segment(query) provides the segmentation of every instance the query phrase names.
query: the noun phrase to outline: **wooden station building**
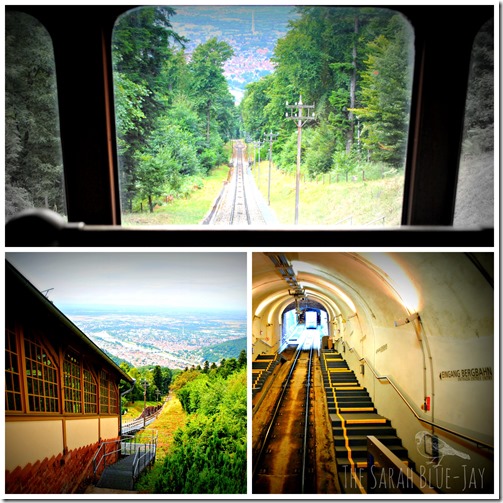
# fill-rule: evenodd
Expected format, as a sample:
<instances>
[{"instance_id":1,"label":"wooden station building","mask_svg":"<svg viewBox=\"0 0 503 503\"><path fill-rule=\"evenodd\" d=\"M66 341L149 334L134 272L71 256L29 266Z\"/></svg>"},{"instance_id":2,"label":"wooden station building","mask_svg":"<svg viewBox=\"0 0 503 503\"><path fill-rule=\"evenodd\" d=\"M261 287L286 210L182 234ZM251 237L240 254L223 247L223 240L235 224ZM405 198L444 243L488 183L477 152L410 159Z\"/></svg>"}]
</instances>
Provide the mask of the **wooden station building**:
<instances>
[{"instance_id":1,"label":"wooden station building","mask_svg":"<svg viewBox=\"0 0 503 503\"><path fill-rule=\"evenodd\" d=\"M91 340L6 260L5 279L6 289L5 388L5 493L71 493L77 491L84 480L92 474L92 459L101 442L118 439L120 435L120 382L133 383L132 379L94 344Z\"/></svg>"}]
</instances>

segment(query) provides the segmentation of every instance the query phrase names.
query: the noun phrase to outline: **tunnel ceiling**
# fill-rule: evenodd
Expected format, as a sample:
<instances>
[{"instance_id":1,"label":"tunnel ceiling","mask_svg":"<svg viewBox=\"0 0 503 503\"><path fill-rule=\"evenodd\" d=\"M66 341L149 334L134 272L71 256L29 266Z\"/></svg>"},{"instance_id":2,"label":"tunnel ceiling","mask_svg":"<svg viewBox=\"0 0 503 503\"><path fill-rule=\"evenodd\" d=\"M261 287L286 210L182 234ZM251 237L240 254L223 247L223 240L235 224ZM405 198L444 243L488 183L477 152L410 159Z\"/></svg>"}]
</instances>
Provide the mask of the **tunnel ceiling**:
<instances>
[{"instance_id":1,"label":"tunnel ceiling","mask_svg":"<svg viewBox=\"0 0 503 503\"><path fill-rule=\"evenodd\" d=\"M368 253L324 252L286 252L282 253L253 253L252 307L254 315L260 317L266 315L270 318L273 311L278 317L294 299L291 285L285 279L293 270L297 284L303 288L309 299L319 302L325 307L331 318L340 315L344 318L351 318L356 312L360 318L372 324L393 327L396 322L413 313L420 312L427 306L427 314L436 318L451 316L452 306L447 304L446 299L454 299L461 304L474 307L474 312L482 311L490 298L473 294L489 287L488 293L492 291L489 267L481 267L481 263L487 262L490 257L482 255L475 261L473 255L461 253L390 253L372 252ZM288 267L278 267L278 263L287 263ZM461 291L457 285L460 281L463 286Z\"/></svg>"},{"instance_id":2,"label":"tunnel ceiling","mask_svg":"<svg viewBox=\"0 0 503 503\"><path fill-rule=\"evenodd\" d=\"M390 286L379 267L369 261L368 257L355 253L328 253L303 252L293 253L272 254L277 257L279 255L291 264L298 282L304 289L308 298L320 302L333 317L341 313L343 317L349 317L357 311L371 317L375 318L383 308L383 303L386 303L386 312L389 313L389 301L391 300L397 315L403 315L404 311L403 304L397 293ZM253 257L253 309L263 311L268 306L277 305L280 299L284 299L285 305L281 304L282 308L292 301L292 287L287 283L272 259L267 254L257 253Z\"/></svg>"}]
</instances>

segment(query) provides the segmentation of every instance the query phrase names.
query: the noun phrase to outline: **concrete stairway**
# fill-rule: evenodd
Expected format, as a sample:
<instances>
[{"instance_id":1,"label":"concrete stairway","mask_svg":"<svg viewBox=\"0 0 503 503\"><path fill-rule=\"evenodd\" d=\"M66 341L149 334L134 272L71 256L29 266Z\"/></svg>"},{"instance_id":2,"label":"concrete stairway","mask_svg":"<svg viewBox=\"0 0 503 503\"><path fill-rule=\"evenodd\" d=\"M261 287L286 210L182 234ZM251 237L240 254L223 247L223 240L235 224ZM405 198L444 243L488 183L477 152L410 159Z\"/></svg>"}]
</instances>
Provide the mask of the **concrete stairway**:
<instances>
[{"instance_id":1,"label":"concrete stairway","mask_svg":"<svg viewBox=\"0 0 503 503\"><path fill-rule=\"evenodd\" d=\"M372 435L379 440L410 468L414 469L413 464L408 457L408 453L388 419L378 413L368 392L364 387L360 386L357 378L340 353L331 350L322 352L321 365L329 415L332 425L338 470L341 486L346 493L360 493L362 487L366 487L367 471L367 436ZM356 470L360 479L357 484L350 473Z\"/></svg>"},{"instance_id":2,"label":"concrete stairway","mask_svg":"<svg viewBox=\"0 0 503 503\"><path fill-rule=\"evenodd\" d=\"M252 363L252 369L253 383L252 387L253 395L254 396L260 391L261 391L267 379L271 374L278 363L277 357L276 353L271 355L258 355L256 359Z\"/></svg>"}]
</instances>

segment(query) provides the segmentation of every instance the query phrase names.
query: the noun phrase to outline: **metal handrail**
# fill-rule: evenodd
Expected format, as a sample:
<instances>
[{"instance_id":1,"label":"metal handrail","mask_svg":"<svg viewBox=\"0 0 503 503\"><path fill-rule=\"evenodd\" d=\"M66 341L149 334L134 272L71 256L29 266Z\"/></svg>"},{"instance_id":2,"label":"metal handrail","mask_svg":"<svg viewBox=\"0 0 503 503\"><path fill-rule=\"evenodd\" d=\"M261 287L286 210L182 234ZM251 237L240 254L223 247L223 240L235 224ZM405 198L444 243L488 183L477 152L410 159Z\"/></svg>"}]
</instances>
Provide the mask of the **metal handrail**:
<instances>
[{"instance_id":1,"label":"metal handrail","mask_svg":"<svg viewBox=\"0 0 503 503\"><path fill-rule=\"evenodd\" d=\"M135 452L132 468L132 474L133 480L136 480L139 475L148 465L156 456L156 451L157 441L158 435L157 430L152 430L151 438L149 443L144 443L140 444L139 448ZM141 463L147 456L148 458L146 462ZM143 448L143 454L141 454L142 446Z\"/></svg>"},{"instance_id":2,"label":"metal handrail","mask_svg":"<svg viewBox=\"0 0 503 503\"><path fill-rule=\"evenodd\" d=\"M364 224L363 224L364 226L373 224L381 220L382 220L384 226L385 218L385 216L381 216L371 221Z\"/></svg>"},{"instance_id":3,"label":"metal handrail","mask_svg":"<svg viewBox=\"0 0 503 503\"><path fill-rule=\"evenodd\" d=\"M122 431L127 433L131 431L139 430L144 428L155 420L163 409L163 407L161 407L150 416L142 417L137 418L129 422L122 425Z\"/></svg>"},{"instance_id":4,"label":"metal handrail","mask_svg":"<svg viewBox=\"0 0 503 503\"><path fill-rule=\"evenodd\" d=\"M347 220L349 220L351 225L352 225L353 214L349 216L344 218L334 223L334 225L338 225Z\"/></svg>"},{"instance_id":5,"label":"metal handrail","mask_svg":"<svg viewBox=\"0 0 503 503\"><path fill-rule=\"evenodd\" d=\"M359 362L363 362L367 364L377 380L387 380L400 397L418 420L431 426L442 430L471 442L478 446L482 446L493 450L494 446L474 438L451 429L438 424L420 416L390 377L386 375L378 375L378 374L370 362L365 358L360 357L354 348L349 348L349 351L354 352L357 356Z\"/></svg>"},{"instance_id":6,"label":"metal handrail","mask_svg":"<svg viewBox=\"0 0 503 503\"><path fill-rule=\"evenodd\" d=\"M99 447L93 458L93 467L95 476L102 462L104 462L104 467L106 467L106 458L111 455L121 451L121 440L119 439L110 441L102 442ZM110 444L119 444L119 448L114 450L107 453L106 450L106 446ZM105 453L101 455L99 462L96 461L103 448L105 448Z\"/></svg>"}]
</instances>

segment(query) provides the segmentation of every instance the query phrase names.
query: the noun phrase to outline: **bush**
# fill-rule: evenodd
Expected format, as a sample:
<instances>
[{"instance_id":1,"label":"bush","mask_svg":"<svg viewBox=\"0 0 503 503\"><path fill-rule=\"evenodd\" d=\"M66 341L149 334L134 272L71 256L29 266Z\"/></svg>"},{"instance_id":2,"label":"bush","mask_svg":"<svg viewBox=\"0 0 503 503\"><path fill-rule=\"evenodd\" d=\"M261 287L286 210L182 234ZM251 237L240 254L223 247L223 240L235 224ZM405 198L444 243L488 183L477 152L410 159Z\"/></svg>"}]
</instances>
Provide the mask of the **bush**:
<instances>
[{"instance_id":1,"label":"bush","mask_svg":"<svg viewBox=\"0 0 503 503\"><path fill-rule=\"evenodd\" d=\"M177 494L244 494L247 490L246 478L247 474L246 449L247 427L247 383L246 368L242 368L224 377L215 369L207 373L190 369L179 376L172 387L186 412L190 413L189 420L185 427L176 431L173 444L165 460L155 485L155 492Z\"/></svg>"}]
</instances>

